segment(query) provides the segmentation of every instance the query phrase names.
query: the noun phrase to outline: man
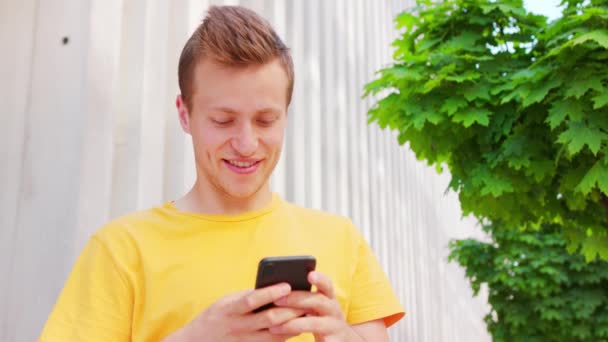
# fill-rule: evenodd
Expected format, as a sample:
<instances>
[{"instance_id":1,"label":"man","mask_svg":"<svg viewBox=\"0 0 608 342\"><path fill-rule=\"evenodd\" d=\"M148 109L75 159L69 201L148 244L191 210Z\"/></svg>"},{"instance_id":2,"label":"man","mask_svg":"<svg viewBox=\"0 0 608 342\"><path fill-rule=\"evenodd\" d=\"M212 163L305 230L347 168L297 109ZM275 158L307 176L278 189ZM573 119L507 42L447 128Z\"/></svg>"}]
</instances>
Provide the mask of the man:
<instances>
[{"instance_id":1,"label":"man","mask_svg":"<svg viewBox=\"0 0 608 342\"><path fill-rule=\"evenodd\" d=\"M387 341L387 327L400 319L404 313L385 275L366 242L349 220L289 204L270 191L269 178L280 156L294 80L292 60L289 51L267 22L251 11L240 7L210 7L208 15L185 45L179 63L179 83L181 92L176 101L181 127L192 136L198 178L191 190L182 198L155 208L118 218L99 230L84 248L42 333L40 341L283 341L291 337L295 341ZM311 292L293 291L284 283L252 291L258 261L265 256L315 255L318 270L309 274L308 279L317 289ZM268 303L274 303L276 307L257 313L252 311Z\"/></svg>"}]
</instances>

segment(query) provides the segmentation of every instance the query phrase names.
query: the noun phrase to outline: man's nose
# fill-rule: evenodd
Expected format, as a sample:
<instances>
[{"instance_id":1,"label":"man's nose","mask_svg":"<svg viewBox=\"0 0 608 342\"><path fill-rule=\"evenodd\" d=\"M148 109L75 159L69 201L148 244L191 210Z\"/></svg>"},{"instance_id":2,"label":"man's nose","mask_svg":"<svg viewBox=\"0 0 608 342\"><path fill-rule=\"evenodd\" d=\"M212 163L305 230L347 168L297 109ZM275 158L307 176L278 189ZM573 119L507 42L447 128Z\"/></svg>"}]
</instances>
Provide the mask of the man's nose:
<instances>
[{"instance_id":1,"label":"man's nose","mask_svg":"<svg viewBox=\"0 0 608 342\"><path fill-rule=\"evenodd\" d=\"M232 148L240 155L246 157L252 156L256 151L259 145L257 134L254 128L251 124L247 123L241 125L235 134L231 141Z\"/></svg>"}]
</instances>

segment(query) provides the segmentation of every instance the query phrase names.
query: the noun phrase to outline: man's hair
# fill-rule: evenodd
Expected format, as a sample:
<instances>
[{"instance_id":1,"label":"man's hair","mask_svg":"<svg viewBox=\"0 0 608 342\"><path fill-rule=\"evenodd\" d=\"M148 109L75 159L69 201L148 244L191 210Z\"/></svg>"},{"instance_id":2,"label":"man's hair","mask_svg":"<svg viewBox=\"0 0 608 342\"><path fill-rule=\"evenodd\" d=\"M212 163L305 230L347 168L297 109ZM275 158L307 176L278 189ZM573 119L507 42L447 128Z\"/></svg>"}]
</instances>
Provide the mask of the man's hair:
<instances>
[{"instance_id":1,"label":"man's hair","mask_svg":"<svg viewBox=\"0 0 608 342\"><path fill-rule=\"evenodd\" d=\"M181 94L188 108L191 109L191 100L194 90L194 71L197 64L203 59L207 58L219 64L233 67L246 66L254 64L264 64L278 58L286 72L288 77L287 104L289 105L293 91L294 75L293 61L289 50L267 21L251 10L238 6L212 6L203 21L188 40L183 49L180 57L178 69L178 77Z\"/></svg>"}]
</instances>

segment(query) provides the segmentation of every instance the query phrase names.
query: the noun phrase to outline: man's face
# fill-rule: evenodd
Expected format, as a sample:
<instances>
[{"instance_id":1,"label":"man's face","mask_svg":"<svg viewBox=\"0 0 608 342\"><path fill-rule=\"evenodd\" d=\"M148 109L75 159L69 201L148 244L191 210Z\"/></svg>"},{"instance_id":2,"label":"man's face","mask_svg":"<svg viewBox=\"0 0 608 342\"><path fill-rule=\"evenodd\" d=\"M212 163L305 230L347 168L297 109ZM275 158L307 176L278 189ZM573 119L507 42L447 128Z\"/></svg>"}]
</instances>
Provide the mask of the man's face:
<instances>
[{"instance_id":1,"label":"man's face","mask_svg":"<svg viewBox=\"0 0 608 342\"><path fill-rule=\"evenodd\" d=\"M202 60L195 69L193 91L189 116L180 97L177 102L182 128L192 136L199 183L203 183L208 189L224 196L242 199L249 198L268 185L269 178L279 159L284 136L287 113L287 93L288 81L287 76L278 59L266 64L237 67L222 66L207 60Z\"/></svg>"}]
</instances>

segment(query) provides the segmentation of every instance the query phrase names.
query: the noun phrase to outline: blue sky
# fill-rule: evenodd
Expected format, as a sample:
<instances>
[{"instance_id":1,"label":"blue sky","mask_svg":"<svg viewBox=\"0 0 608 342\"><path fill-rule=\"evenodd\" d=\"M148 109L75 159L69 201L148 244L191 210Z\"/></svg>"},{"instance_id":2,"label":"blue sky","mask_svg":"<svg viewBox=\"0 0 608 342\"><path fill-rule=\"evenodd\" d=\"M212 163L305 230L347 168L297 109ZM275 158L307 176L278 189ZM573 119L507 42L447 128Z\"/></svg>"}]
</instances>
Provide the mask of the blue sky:
<instances>
[{"instance_id":1,"label":"blue sky","mask_svg":"<svg viewBox=\"0 0 608 342\"><path fill-rule=\"evenodd\" d=\"M555 19L561 15L561 11L559 7L561 0L524 0L524 4L526 9L534 13L541 14L547 16L550 20Z\"/></svg>"}]
</instances>

